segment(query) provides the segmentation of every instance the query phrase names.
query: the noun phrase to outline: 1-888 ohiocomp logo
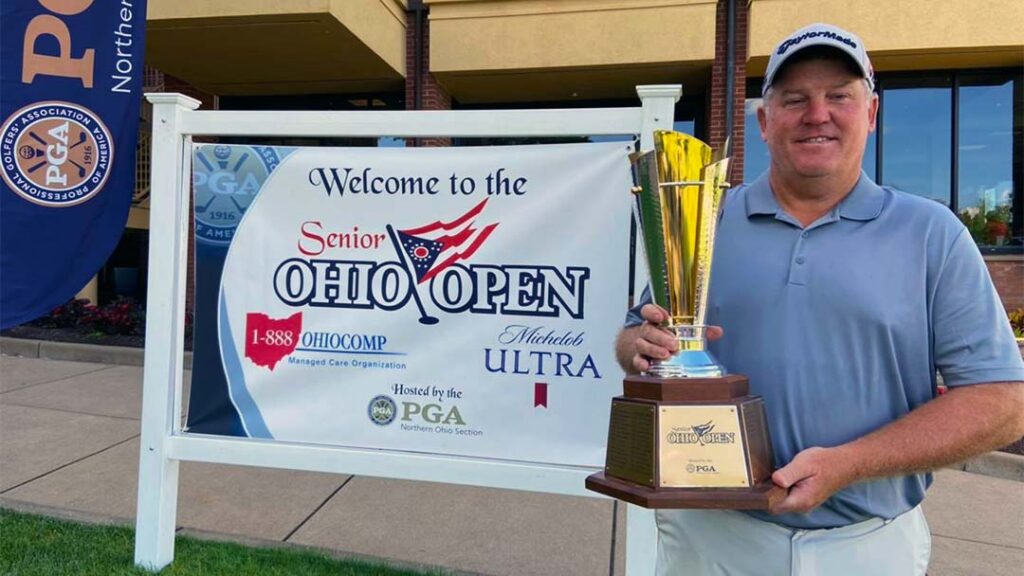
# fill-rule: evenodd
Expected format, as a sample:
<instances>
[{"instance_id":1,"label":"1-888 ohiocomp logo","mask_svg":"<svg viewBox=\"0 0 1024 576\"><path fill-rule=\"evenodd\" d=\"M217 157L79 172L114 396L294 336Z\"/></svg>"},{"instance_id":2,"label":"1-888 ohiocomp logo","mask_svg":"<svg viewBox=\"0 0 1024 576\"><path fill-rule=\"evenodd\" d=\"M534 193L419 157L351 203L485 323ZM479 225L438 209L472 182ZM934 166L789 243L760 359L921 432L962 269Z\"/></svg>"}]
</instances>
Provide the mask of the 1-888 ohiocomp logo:
<instances>
[{"instance_id":1,"label":"1-888 ohiocomp logo","mask_svg":"<svg viewBox=\"0 0 1024 576\"><path fill-rule=\"evenodd\" d=\"M12 190L27 200L37 204L53 207L68 207L87 201L102 189L110 173L114 151L113 142L109 131L96 114L82 106L65 102L51 101L32 104L17 111L6 120L0 132L0 160L3 178Z\"/></svg>"}]
</instances>

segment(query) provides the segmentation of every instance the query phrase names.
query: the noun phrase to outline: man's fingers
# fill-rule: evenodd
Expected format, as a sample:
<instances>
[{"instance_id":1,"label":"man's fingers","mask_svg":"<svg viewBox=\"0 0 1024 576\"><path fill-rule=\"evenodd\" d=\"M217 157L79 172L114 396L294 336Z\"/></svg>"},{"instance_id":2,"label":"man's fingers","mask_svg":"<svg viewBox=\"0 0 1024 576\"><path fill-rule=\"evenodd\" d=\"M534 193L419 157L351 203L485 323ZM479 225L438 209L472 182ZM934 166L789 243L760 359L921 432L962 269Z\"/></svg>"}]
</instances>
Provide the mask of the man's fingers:
<instances>
[{"instance_id":1,"label":"man's fingers","mask_svg":"<svg viewBox=\"0 0 1024 576\"><path fill-rule=\"evenodd\" d=\"M785 497L774 505L770 507L769 512L770 514L777 515L788 513L791 509L791 495L787 493Z\"/></svg>"},{"instance_id":2,"label":"man's fingers","mask_svg":"<svg viewBox=\"0 0 1024 576\"><path fill-rule=\"evenodd\" d=\"M650 367L650 363L641 355L638 354L634 356L633 361L634 368L636 368L638 372L642 373L648 371Z\"/></svg>"},{"instance_id":3,"label":"man's fingers","mask_svg":"<svg viewBox=\"0 0 1024 576\"><path fill-rule=\"evenodd\" d=\"M654 304L646 304L641 309L641 317L649 323L655 325L659 326L669 319L669 313L662 308ZM715 340L721 338L724 334L724 330L719 326L707 326L706 333L707 340ZM663 331L667 334L669 332Z\"/></svg>"},{"instance_id":4,"label":"man's fingers","mask_svg":"<svg viewBox=\"0 0 1024 576\"><path fill-rule=\"evenodd\" d=\"M662 308L654 304L646 304L640 310L641 315L645 320L654 324L660 324L664 322L668 319L668 313Z\"/></svg>"},{"instance_id":5,"label":"man's fingers","mask_svg":"<svg viewBox=\"0 0 1024 576\"><path fill-rule=\"evenodd\" d=\"M791 513L803 513L809 511L810 507L804 498L802 493L797 489L793 489L779 502L768 511L775 515Z\"/></svg>"},{"instance_id":6,"label":"man's fingers","mask_svg":"<svg viewBox=\"0 0 1024 576\"><path fill-rule=\"evenodd\" d=\"M667 330L659 326L649 323L642 326L638 334L639 338L674 353L678 348L678 342L675 336Z\"/></svg>"},{"instance_id":7,"label":"man's fingers","mask_svg":"<svg viewBox=\"0 0 1024 576\"><path fill-rule=\"evenodd\" d=\"M788 465L775 471L772 475L771 480L777 485L783 488L788 489L794 485L800 478Z\"/></svg>"},{"instance_id":8,"label":"man's fingers","mask_svg":"<svg viewBox=\"0 0 1024 576\"><path fill-rule=\"evenodd\" d=\"M832 449L813 447L805 450L796 455L791 462L773 473L772 480L775 484L788 490L787 496L776 506L772 508L772 513L778 514L791 512L803 514L813 510L848 482L835 474L843 474L836 470L837 466L832 459L840 454Z\"/></svg>"},{"instance_id":9,"label":"man's fingers","mask_svg":"<svg viewBox=\"0 0 1024 576\"><path fill-rule=\"evenodd\" d=\"M633 359L633 365L639 372L645 372L650 368L652 360L664 360L670 358L678 348L677 340L671 333L649 321L641 326L634 345L636 353ZM664 311L653 305L648 305L643 308L647 310L644 317L655 317Z\"/></svg>"},{"instance_id":10,"label":"man's fingers","mask_svg":"<svg viewBox=\"0 0 1024 576\"><path fill-rule=\"evenodd\" d=\"M638 344L641 345L651 345L657 348L662 349L670 355L678 349L678 342L675 336L667 330L653 324L645 323L641 328L638 334ZM637 351L643 354L659 358L667 358L667 355L659 354L652 354L649 348L643 349L639 346Z\"/></svg>"},{"instance_id":11,"label":"man's fingers","mask_svg":"<svg viewBox=\"0 0 1024 576\"><path fill-rule=\"evenodd\" d=\"M642 337L637 338L635 346L637 354L643 356L654 359L667 359L672 355L672 351L666 347L650 341Z\"/></svg>"}]
</instances>

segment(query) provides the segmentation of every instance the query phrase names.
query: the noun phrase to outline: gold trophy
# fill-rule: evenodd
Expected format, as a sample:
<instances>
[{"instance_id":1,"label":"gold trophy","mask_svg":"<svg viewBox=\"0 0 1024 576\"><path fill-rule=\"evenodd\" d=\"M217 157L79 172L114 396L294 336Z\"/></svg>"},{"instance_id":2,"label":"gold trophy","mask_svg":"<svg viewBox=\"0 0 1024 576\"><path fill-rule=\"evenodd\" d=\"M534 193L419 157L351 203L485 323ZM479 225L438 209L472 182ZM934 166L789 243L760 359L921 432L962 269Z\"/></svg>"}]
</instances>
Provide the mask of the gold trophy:
<instances>
[{"instance_id":1,"label":"gold trophy","mask_svg":"<svg viewBox=\"0 0 1024 576\"><path fill-rule=\"evenodd\" d=\"M612 399L605 470L588 477L585 486L589 489L648 508L704 508L767 509L786 494L770 480L774 460L761 397L749 395L747 377L729 374L707 350L705 323L709 282L718 217L727 185L728 157L713 162L711 147L690 135L669 131L655 131L655 150L634 157L638 217L650 279L651 300L670 313L666 327L677 337L680 351L668 360L653 363L647 374L625 378L623 395Z\"/></svg>"}]
</instances>

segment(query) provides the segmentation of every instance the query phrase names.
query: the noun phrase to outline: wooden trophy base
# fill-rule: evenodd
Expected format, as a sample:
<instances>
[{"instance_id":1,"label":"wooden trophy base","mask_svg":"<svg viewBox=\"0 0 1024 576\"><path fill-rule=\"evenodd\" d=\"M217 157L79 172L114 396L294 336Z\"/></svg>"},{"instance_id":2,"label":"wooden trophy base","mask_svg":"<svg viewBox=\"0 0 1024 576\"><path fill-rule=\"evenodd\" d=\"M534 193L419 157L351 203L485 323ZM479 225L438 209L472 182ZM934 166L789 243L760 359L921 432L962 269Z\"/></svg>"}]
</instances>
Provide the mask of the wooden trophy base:
<instances>
[{"instance_id":1,"label":"wooden trophy base","mask_svg":"<svg viewBox=\"0 0 1024 576\"><path fill-rule=\"evenodd\" d=\"M605 470L586 478L586 488L647 508L676 508L769 509L785 496L786 491L771 483L773 456L761 397L748 395L748 379L737 374L714 378L657 378L645 376L630 376L624 380L624 395L613 398Z\"/></svg>"},{"instance_id":2,"label":"wooden trophy base","mask_svg":"<svg viewBox=\"0 0 1024 576\"><path fill-rule=\"evenodd\" d=\"M699 509L768 510L784 498L787 492L769 480L761 483L752 488L739 489L731 488L665 488L657 489L608 476L603 471L587 477L585 483L586 488L645 508L658 509Z\"/></svg>"}]
</instances>

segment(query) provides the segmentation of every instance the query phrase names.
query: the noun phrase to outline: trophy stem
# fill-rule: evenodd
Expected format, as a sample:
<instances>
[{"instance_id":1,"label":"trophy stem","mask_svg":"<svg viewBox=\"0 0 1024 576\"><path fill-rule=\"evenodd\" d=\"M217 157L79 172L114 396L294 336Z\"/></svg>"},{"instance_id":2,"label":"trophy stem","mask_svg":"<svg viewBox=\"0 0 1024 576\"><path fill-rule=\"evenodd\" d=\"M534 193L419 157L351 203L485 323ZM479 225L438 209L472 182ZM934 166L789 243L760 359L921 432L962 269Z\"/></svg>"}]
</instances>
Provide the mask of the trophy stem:
<instances>
[{"instance_id":1,"label":"trophy stem","mask_svg":"<svg viewBox=\"0 0 1024 576\"><path fill-rule=\"evenodd\" d=\"M645 374L661 378L676 378L699 377L703 378L724 376L727 372L707 350L706 339L706 325L669 325L668 329L676 335L679 351L669 359L652 362L651 367Z\"/></svg>"}]
</instances>

